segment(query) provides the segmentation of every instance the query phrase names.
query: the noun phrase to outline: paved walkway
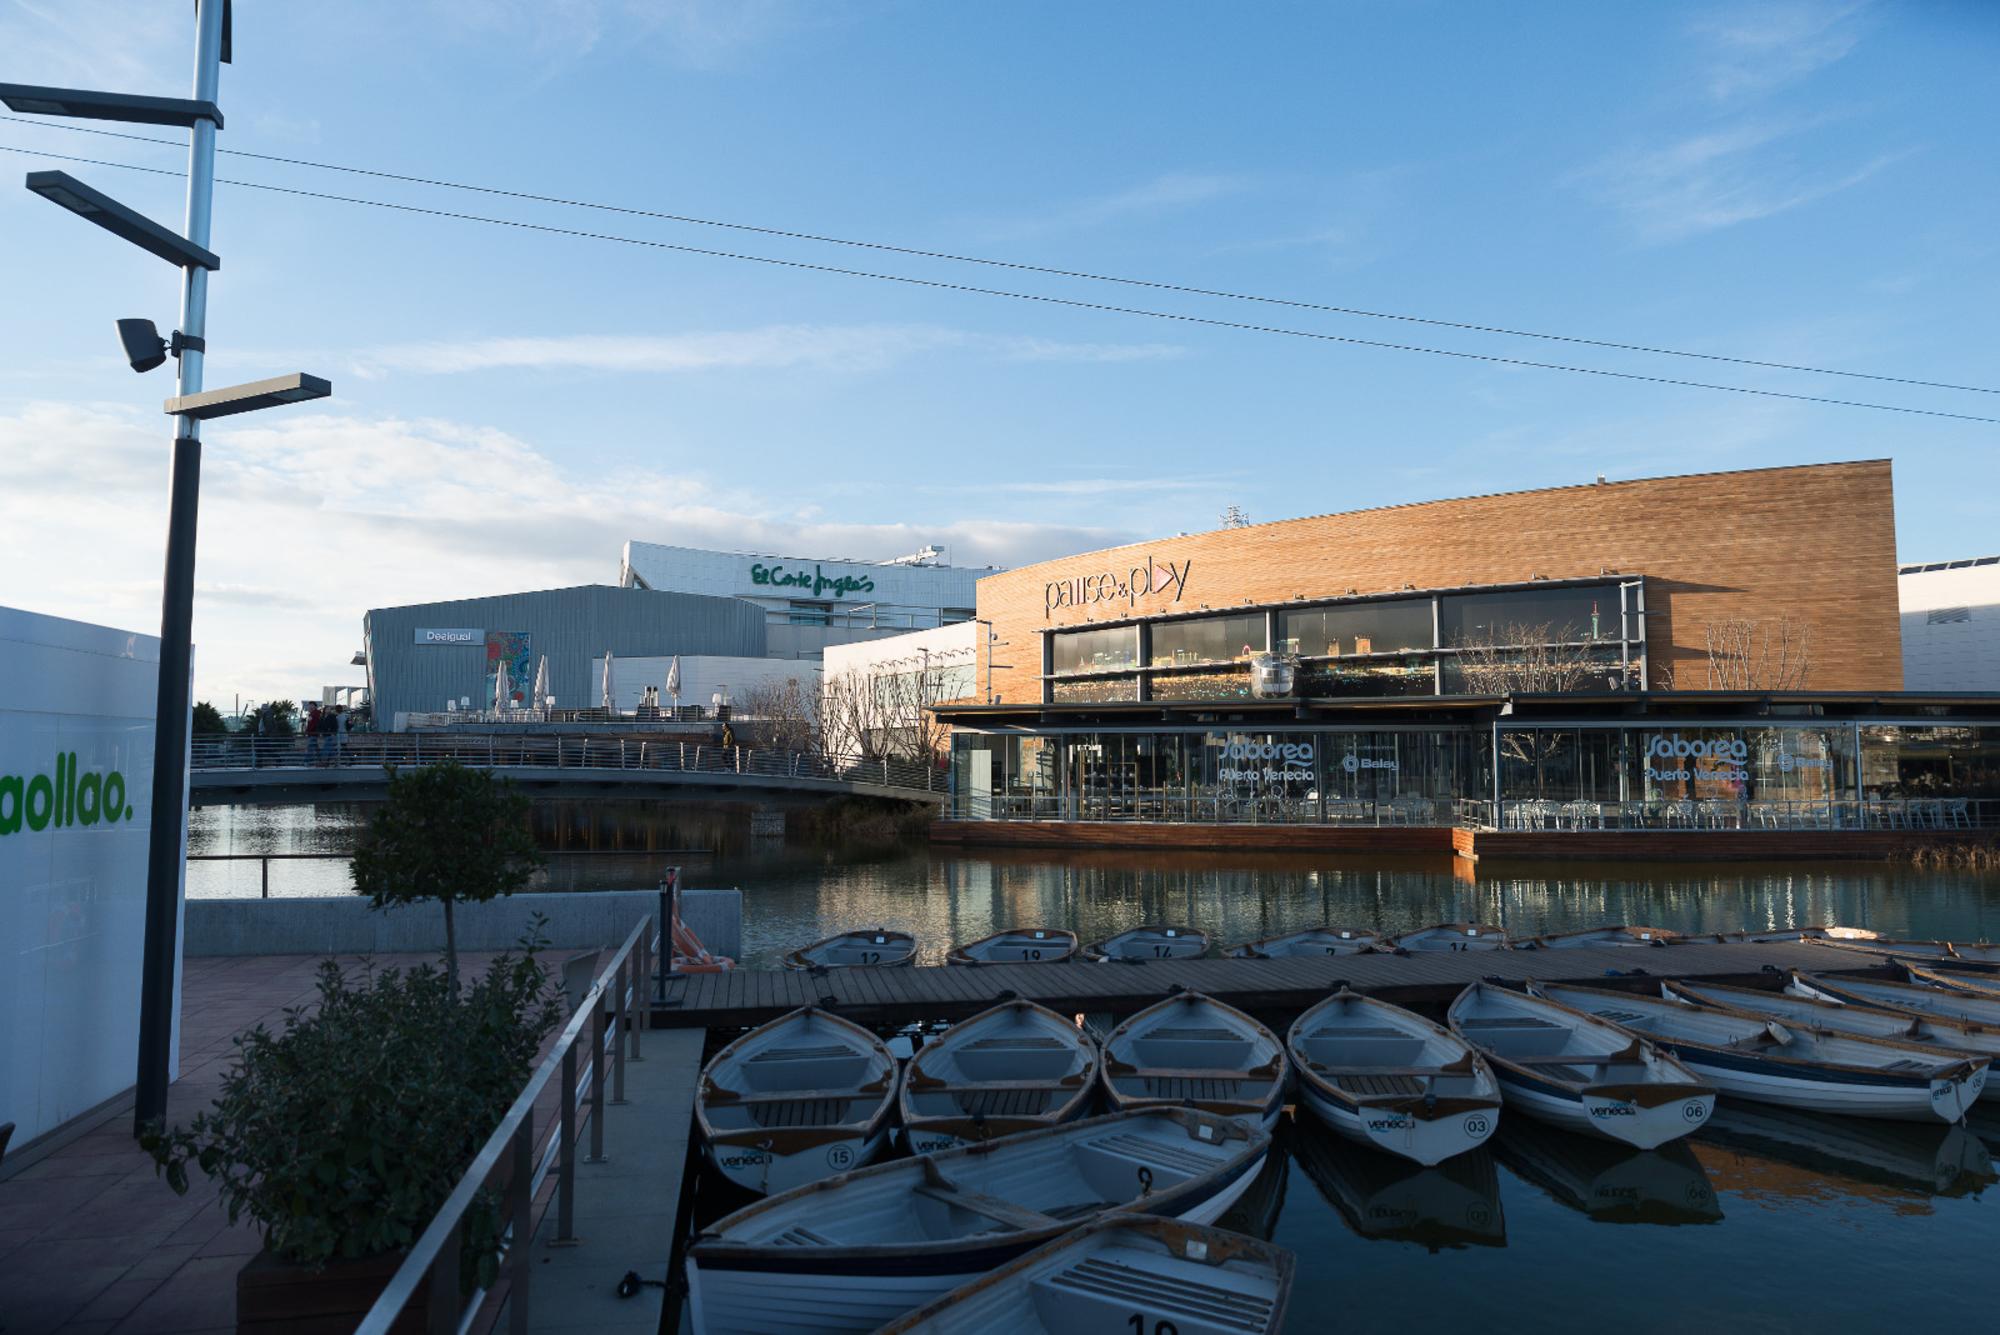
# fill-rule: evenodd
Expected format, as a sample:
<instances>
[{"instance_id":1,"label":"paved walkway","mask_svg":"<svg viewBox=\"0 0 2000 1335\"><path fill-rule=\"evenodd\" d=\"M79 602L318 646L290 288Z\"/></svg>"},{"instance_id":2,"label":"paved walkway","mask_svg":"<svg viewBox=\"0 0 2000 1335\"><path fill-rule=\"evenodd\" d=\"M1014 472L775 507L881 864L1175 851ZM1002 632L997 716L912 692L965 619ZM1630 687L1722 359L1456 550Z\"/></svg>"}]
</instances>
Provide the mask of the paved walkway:
<instances>
[{"instance_id":1,"label":"paved walkway","mask_svg":"<svg viewBox=\"0 0 2000 1335\"><path fill-rule=\"evenodd\" d=\"M13 1335L234 1335L234 1274L263 1243L249 1222L230 1225L210 1182L195 1171L187 1196L175 1196L133 1139L129 1109L4 1181L0 1179L0 1333ZM183 993L182 1078L170 1090L168 1120L184 1121L212 1101L233 1055L232 1036L263 1023L276 1029L286 1008L312 1002L319 956L286 955L191 959L186 962ZM376 964L418 962L431 956L376 956ZM482 968L491 955L463 955L467 968Z\"/></svg>"}]
</instances>

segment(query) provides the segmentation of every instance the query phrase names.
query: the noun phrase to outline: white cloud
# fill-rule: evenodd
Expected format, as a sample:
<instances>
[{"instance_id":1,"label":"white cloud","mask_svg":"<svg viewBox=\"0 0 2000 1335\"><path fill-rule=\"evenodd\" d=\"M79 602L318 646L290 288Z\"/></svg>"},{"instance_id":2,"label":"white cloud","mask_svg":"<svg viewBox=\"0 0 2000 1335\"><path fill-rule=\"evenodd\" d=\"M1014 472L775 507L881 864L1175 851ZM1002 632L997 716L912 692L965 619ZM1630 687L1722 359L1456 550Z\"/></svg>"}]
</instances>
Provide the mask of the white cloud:
<instances>
[{"instance_id":1,"label":"white cloud","mask_svg":"<svg viewBox=\"0 0 2000 1335\"><path fill-rule=\"evenodd\" d=\"M268 426L219 426L205 444L196 625L198 695L220 699L311 695L323 684L359 681L349 664L367 607L614 580L622 543L631 538L662 538L697 546L887 558L936 541L959 563L1014 565L1129 540L1130 534L1085 526L951 519L933 524L828 523L784 496L765 502L724 492L700 478L624 468L603 479L564 469L529 443L501 431L438 420L368 419L309 412ZM157 415L113 406L34 403L0 419L0 582L8 601L34 610L144 631L157 626L167 455Z\"/></svg>"},{"instance_id":2,"label":"white cloud","mask_svg":"<svg viewBox=\"0 0 2000 1335\"><path fill-rule=\"evenodd\" d=\"M1708 95L1718 101L1760 95L1807 76L1846 57L1859 42L1857 17L1867 6L1862 2L1826 3L1811 0L1787 0L1781 4L1735 5L1695 24L1693 30L1709 49L1710 56L1704 79Z\"/></svg>"},{"instance_id":3,"label":"white cloud","mask_svg":"<svg viewBox=\"0 0 2000 1335\"><path fill-rule=\"evenodd\" d=\"M1170 172L1126 189L1039 211L1034 216L1002 221L991 226L987 235L997 238L1015 238L1094 227L1118 221L1179 211L1242 193L1254 184L1248 177L1187 172Z\"/></svg>"},{"instance_id":4,"label":"white cloud","mask_svg":"<svg viewBox=\"0 0 2000 1335\"><path fill-rule=\"evenodd\" d=\"M1014 361L1103 363L1166 359L1184 355L1184 349L1164 343L1114 344L1062 342L1033 337L987 335L927 325L877 325L843 326L781 325L744 330L668 335L585 335L433 341L387 347L355 357L352 370L369 379L391 373L447 374L501 369L582 370L633 373L673 373L725 369L813 368L851 372L878 371L913 357L942 350L959 350Z\"/></svg>"},{"instance_id":5,"label":"white cloud","mask_svg":"<svg viewBox=\"0 0 2000 1335\"><path fill-rule=\"evenodd\" d=\"M6 53L9 77L51 86L79 86L161 95L184 96L193 60L195 32L193 4L134 4L129 0L14 0L0 11L0 52Z\"/></svg>"},{"instance_id":6,"label":"white cloud","mask_svg":"<svg viewBox=\"0 0 2000 1335\"><path fill-rule=\"evenodd\" d=\"M1678 140L1660 147L1634 148L1614 154L1572 179L1627 216L1641 240L1653 243L1673 241L1786 212L1860 184L1908 154L1886 153L1844 171L1801 164L1796 138L1818 126L1819 122L1751 120Z\"/></svg>"}]
</instances>

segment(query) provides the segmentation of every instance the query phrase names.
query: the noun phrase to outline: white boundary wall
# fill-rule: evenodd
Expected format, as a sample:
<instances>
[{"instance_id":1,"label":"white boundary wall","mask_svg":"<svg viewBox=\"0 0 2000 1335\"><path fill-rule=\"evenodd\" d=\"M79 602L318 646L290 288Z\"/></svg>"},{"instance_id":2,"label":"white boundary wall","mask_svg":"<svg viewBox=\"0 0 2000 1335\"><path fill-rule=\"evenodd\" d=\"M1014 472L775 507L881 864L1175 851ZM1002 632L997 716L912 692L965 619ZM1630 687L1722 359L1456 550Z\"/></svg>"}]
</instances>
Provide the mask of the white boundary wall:
<instances>
[{"instance_id":1,"label":"white boundary wall","mask_svg":"<svg viewBox=\"0 0 2000 1335\"><path fill-rule=\"evenodd\" d=\"M16 1121L16 1148L129 1091L136 1075L158 656L156 638L0 607L0 1121ZM174 1073L178 1072L178 977L175 992Z\"/></svg>"}]
</instances>

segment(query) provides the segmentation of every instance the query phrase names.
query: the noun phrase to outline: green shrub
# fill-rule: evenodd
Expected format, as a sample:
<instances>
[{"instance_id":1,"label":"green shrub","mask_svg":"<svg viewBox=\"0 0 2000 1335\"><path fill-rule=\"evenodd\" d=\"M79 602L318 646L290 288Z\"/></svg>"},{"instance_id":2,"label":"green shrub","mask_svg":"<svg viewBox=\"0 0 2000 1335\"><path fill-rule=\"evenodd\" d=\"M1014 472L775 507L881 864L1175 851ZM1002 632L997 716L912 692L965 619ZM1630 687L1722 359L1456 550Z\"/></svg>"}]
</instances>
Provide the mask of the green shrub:
<instances>
[{"instance_id":1,"label":"green shrub","mask_svg":"<svg viewBox=\"0 0 2000 1335\"><path fill-rule=\"evenodd\" d=\"M538 939L498 958L478 981L458 992L436 967L361 969L349 978L332 959L320 965L317 1006L287 1010L281 1034L260 1027L236 1038L238 1057L213 1108L173 1131L156 1122L140 1140L176 1192L186 1193L190 1162L215 1181L231 1222L246 1214L258 1224L270 1251L291 1261L315 1264L406 1249L420 1236L525 1084L542 1041L565 1017L559 990L537 958ZM490 1277L497 1257L498 1211L489 1199L469 1216L465 1242L468 1272Z\"/></svg>"}]
</instances>

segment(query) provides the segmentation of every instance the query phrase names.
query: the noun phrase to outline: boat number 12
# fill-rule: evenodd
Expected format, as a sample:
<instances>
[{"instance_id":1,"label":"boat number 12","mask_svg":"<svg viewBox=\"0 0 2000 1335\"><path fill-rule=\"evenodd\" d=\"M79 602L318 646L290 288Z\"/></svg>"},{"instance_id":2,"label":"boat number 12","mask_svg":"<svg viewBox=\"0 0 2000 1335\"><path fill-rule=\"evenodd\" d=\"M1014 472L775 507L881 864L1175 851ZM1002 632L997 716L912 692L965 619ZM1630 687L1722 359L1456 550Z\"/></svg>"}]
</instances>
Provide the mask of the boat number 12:
<instances>
[{"instance_id":1,"label":"boat number 12","mask_svg":"<svg viewBox=\"0 0 2000 1335\"><path fill-rule=\"evenodd\" d=\"M1156 1321L1151 1329L1151 1335L1178 1335L1178 1330L1174 1323L1164 1320ZM1132 1330L1139 1335L1148 1335L1143 1314L1133 1313L1129 1319Z\"/></svg>"},{"instance_id":2,"label":"boat number 12","mask_svg":"<svg viewBox=\"0 0 2000 1335\"><path fill-rule=\"evenodd\" d=\"M861 960L864 965L872 965L880 963L880 952L865 950L861 952Z\"/></svg>"}]
</instances>

